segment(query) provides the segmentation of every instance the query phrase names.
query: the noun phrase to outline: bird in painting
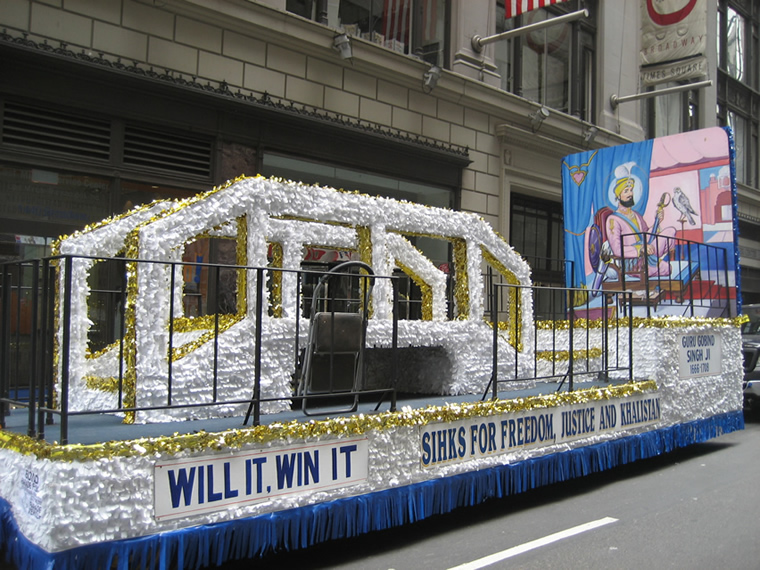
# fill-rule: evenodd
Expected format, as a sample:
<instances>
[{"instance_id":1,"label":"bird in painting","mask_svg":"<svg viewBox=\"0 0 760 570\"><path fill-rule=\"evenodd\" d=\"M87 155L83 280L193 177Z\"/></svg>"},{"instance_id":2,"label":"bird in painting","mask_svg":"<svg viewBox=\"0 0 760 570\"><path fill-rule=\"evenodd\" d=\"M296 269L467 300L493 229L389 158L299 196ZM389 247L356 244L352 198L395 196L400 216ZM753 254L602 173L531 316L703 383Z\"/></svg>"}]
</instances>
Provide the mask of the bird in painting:
<instances>
[{"instance_id":1,"label":"bird in painting","mask_svg":"<svg viewBox=\"0 0 760 570\"><path fill-rule=\"evenodd\" d=\"M696 222L693 216L697 216L697 214L691 205L688 196L679 188L675 188L673 198L673 204L678 211L681 212L681 217L678 221L682 223L688 220L691 225L696 225Z\"/></svg>"}]
</instances>

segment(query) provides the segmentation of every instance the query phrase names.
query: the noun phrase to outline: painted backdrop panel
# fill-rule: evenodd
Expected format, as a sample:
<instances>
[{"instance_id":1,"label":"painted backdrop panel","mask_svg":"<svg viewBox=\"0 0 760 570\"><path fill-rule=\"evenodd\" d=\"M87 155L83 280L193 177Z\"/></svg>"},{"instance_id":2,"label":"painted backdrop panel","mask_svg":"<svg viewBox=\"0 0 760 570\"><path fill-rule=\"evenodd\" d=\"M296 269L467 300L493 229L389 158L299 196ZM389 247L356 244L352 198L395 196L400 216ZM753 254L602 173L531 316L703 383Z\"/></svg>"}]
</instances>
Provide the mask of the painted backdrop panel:
<instances>
[{"instance_id":1,"label":"painted backdrop panel","mask_svg":"<svg viewBox=\"0 0 760 570\"><path fill-rule=\"evenodd\" d=\"M634 291L634 313L682 315L718 316L736 313L738 279L736 201L732 135L729 129L716 127L630 144L569 155L562 162L566 258L572 262L567 273L567 285L588 290L588 301L601 307L607 298L604 293L625 290Z\"/></svg>"}]
</instances>

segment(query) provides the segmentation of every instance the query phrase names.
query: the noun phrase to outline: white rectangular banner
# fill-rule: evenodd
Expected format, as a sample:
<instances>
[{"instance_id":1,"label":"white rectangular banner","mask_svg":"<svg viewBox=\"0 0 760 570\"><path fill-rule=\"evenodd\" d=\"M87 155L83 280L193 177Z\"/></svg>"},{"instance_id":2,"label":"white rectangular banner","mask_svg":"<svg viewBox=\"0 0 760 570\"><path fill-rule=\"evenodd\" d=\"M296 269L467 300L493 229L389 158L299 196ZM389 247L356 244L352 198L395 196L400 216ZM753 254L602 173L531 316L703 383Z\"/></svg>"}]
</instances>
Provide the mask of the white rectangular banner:
<instances>
[{"instance_id":1,"label":"white rectangular banner","mask_svg":"<svg viewBox=\"0 0 760 570\"><path fill-rule=\"evenodd\" d=\"M239 451L223 455L197 457L156 463L154 467L154 497L155 519L164 520L220 510L298 493L350 486L366 480L368 472L368 441L366 437L259 450Z\"/></svg>"},{"instance_id":2,"label":"white rectangular banner","mask_svg":"<svg viewBox=\"0 0 760 570\"><path fill-rule=\"evenodd\" d=\"M632 395L624 398L595 401L546 409L540 409L424 425L420 429L420 461L423 468L467 461L529 448L538 448L588 437L657 423L660 418L660 402L658 393Z\"/></svg>"},{"instance_id":3,"label":"white rectangular banner","mask_svg":"<svg viewBox=\"0 0 760 570\"><path fill-rule=\"evenodd\" d=\"M640 61L642 77L648 78L647 85L691 77L701 77L706 70L698 66L692 67L688 75L681 73L675 76L671 73L659 74L655 70L648 77L646 73L649 66L670 62L674 63L700 55L705 55L708 40L707 35L707 7L706 0L641 0L641 48Z\"/></svg>"},{"instance_id":4,"label":"white rectangular banner","mask_svg":"<svg viewBox=\"0 0 760 570\"><path fill-rule=\"evenodd\" d=\"M720 335L712 333L704 334L697 333L693 334L681 334L678 341L679 355L679 378L685 378L721 374L722 364L722 340Z\"/></svg>"},{"instance_id":5,"label":"white rectangular banner","mask_svg":"<svg viewBox=\"0 0 760 570\"><path fill-rule=\"evenodd\" d=\"M676 82L691 79L701 78L707 76L707 59L703 56L697 56L689 59L672 62L667 62L659 65L649 66L641 69L640 74L642 84L646 86L651 86L663 83Z\"/></svg>"}]
</instances>

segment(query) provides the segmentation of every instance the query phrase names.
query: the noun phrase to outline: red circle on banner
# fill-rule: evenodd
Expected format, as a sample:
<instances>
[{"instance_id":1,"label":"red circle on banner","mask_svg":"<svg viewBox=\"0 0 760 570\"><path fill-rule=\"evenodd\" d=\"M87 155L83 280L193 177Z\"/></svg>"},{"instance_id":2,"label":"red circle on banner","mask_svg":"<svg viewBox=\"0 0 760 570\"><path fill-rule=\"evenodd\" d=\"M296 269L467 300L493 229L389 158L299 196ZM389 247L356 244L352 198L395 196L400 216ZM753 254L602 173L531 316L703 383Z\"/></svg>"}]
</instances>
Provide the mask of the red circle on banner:
<instances>
[{"instance_id":1,"label":"red circle on banner","mask_svg":"<svg viewBox=\"0 0 760 570\"><path fill-rule=\"evenodd\" d=\"M688 3L682 8L676 11L670 13L662 14L656 11L653 4L653 0L647 0L647 8L650 19L656 24L662 26L667 26L672 25L682 20L689 15L694 8L698 0L688 0Z\"/></svg>"}]
</instances>

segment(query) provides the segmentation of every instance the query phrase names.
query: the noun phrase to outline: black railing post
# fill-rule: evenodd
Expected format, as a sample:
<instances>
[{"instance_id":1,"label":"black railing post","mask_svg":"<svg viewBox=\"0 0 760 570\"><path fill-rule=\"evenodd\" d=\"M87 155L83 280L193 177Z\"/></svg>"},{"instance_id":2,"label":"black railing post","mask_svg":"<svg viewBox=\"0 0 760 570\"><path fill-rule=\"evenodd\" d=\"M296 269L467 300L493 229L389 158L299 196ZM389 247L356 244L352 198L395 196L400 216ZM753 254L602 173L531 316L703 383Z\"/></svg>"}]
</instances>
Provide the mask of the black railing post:
<instances>
[{"instance_id":1,"label":"black railing post","mask_svg":"<svg viewBox=\"0 0 760 570\"><path fill-rule=\"evenodd\" d=\"M575 320L574 310L576 290L571 288L570 292L571 296L569 306L569 320L568 335L569 347L568 370L568 389L571 393L573 390L574 376L574 318Z\"/></svg>"},{"instance_id":2,"label":"black railing post","mask_svg":"<svg viewBox=\"0 0 760 570\"><path fill-rule=\"evenodd\" d=\"M21 372L20 368L21 364L21 335L22 323L21 319L22 311L22 302L24 294L23 286L24 280L24 272L25 262L21 261L18 265L17 286L17 292L16 299L14 304L16 309L16 317L13 324L15 324L15 333L13 341L15 348L13 357L14 369L10 374L9 397L12 399L18 400L19 385Z\"/></svg>"},{"instance_id":3,"label":"black railing post","mask_svg":"<svg viewBox=\"0 0 760 570\"><path fill-rule=\"evenodd\" d=\"M399 302L399 280L392 277L391 282L393 294L392 321L392 348L393 380L393 386L391 407L391 411L396 411L396 394L399 382L399 371L398 346L398 324Z\"/></svg>"},{"instance_id":4,"label":"black railing post","mask_svg":"<svg viewBox=\"0 0 760 570\"><path fill-rule=\"evenodd\" d=\"M214 312L214 329L213 352L213 359L212 400L216 403L218 396L218 354L219 350L218 346L219 342L219 317L221 304L220 301L220 268L217 266L213 268L215 271L215 283L214 287L215 293L215 305L216 309Z\"/></svg>"},{"instance_id":5,"label":"black railing post","mask_svg":"<svg viewBox=\"0 0 760 570\"><path fill-rule=\"evenodd\" d=\"M633 380L633 330L634 330L633 323L634 319L633 312L633 307L632 303L633 299L633 294L629 292L623 292L624 298L625 298L629 307L628 326L629 339L628 346L628 358L629 378Z\"/></svg>"},{"instance_id":6,"label":"black railing post","mask_svg":"<svg viewBox=\"0 0 760 570\"><path fill-rule=\"evenodd\" d=\"M690 316L693 317L694 315L694 301L693 303L694 294L693 289L694 285L693 281L693 276L691 276L691 266L692 268L691 259L691 246L689 241L686 242L687 258L687 267L690 277L692 277L689 281L689 290L691 301L689 305L690 309Z\"/></svg>"},{"instance_id":7,"label":"black railing post","mask_svg":"<svg viewBox=\"0 0 760 570\"><path fill-rule=\"evenodd\" d=\"M255 345L255 372L254 387L253 416L253 425L257 426L260 425L261 404L261 364L262 342L263 304L263 293L264 271L262 268L258 268L256 282L256 322Z\"/></svg>"},{"instance_id":8,"label":"black railing post","mask_svg":"<svg viewBox=\"0 0 760 570\"><path fill-rule=\"evenodd\" d=\"M118 367L119 373L118 378L117 401L117 407L120 408L123 406L123 391L124 369L124 360L125 340L126 322L125 324L127 297L126 289L127 275L126 270L127 266L126 261L122 261L121 264L122 279L120 279L119 302L119 308L118 308L120 320L119 327L119 363Z\"/></svg>"},{"instance_id":9,"label":"black railing post","mask_svg":"<svg viewBox=\"0 0 760 570\"><path fill-rule=\"evenodd\" d=\"M253 395L248 408L242 425L246 425L252 413L254 417L253 426L260 425L261 367L262 336L263 288L263 268L256 268L256 298L255 313L254 358L254 384Z\"/></svg>"},{"instance_id":10,"label":"black railing post","mask_svg":"<svg viewBox=\"0 0 760 570\"><path fill-rule=\"evenodd\" d=\"M649 263L646 234L642 234L642 240L643 242L639 261L641 268L642 277L644 284L644 288L643 293L645 296L646 301L645 302L647 318L651 318L651 306L652 298L650 294Z\"/></svg>"},{"instance_id":11,"label":"black railing post","mask_svg":"<svg viewBox=\"0 0 760 570\"><path fill-rule=\"evenodd\" d=\"M522 327L522 323L519 317L522 313L521 309L522 289L520 285L514 285L515 295L515 313L514 317L515 323L515 380L517 380L519 376L519 360L521 339L523 338L521 327Z\"/></svg>"},{"instance_id":12,"label":"black railing post","mask_svg":"<svg viewBox=\"0 0 760 570\"><path fill-rule=\"evenodd\" d=\"M61 444L65 445L68 444L68 425L69 375L70 343L71 309L72 256L66 256L64 259L64 286L61 292L62 308L62 314L61 365L61 383L60 406L61 410L60 431Z\"/></svg>"},{"instance_id":13,"label":"black railing post","mask_svg":"<svg viewBox=\"0 0 760 570\"><path fill-rule=\"evenodd\" d=\"M32 268L32 306L30 336L30 366L31 364L29 383L28 412L28 422L27 435L30 437L36 437L35 417L36 391L39 383L37 377L41 361L41 357L38 353L38 336L39 332L38 328L39 308L39 260L34 260Z\"/></svg>"},{"instance_id":14,"label":"black railing post","mask_svg":"<svg viewBox=\"0 0 760 570\"><path fill-rule=\"evenodd\" d=\"M300 335L300 322L301 318L302 304L304 297L302 294L302 274L299 270L296 274L296 288L295 311L295 329L294 352L294 371L299 371L300 343L299 339ZM284 305L284 298L282 302Z\"/></svg>"},{"instance_id":15,"label":"black railing post","mask_svg":"<svg viewBox=\"0 0 760 570\"><path fill-rule=\"evenodd\" d=\"M609 321L607 299L603 292L601 296L602 316L602 357L603 379L605 382L609 381Z\"/></svg>"},{"instance_id":16,"label":"black railing post","mask_svg":"<svg viewBox=\"0 0 760 570\"><path fill-rule=\"evenodd\" d=\"M492 335L492 372L491 376L492 392L493 399L496 400L498 396L498 389L497 387L498 377L498 320L497 295L498 287L496 283L491 283L491 309Z\"/></svg>"},{"instance_id":17,"label":"black railing post","mask_svg":"<svg viewBox=\"0 0 760 570\"><path fill-rule=\"evenodd\" d=\"M46 370L46 376L45 393L41 397L42 406L46 406L49 410L53 409L55 401L54 387L57 375L57 371L55 368L55 339L58 332L55 327L56 321L56 293L61 263L60 258L53 263L50 263L46 272L48 280L47 288L48 294L47 314L48 344L47 349L49 365ZM54 416L52 411L48 411L46 415L44 423L39 420L38 425L39 432L38 439L44 439L44 425L54 425Z\"/></svg>"},{"instance_id":18,"label":"black railing post","mask_svg":"<svg viewBox=\"0 0 760 570\"><path fill-rule=\"evenodd\" d=\"M44 437L44 420L45 394L48 390L52 391L52 340L53 331L52 324L52 314L53 310L50 274L50 259L44 258L42 268L42 294L41 303L42 313L40 321L40 340L41 344L40 357L42 364L40 368L40 381L38 385L38 392L35 396L38 400L37 423L37 437L41 439Z\"/></svg>"},{"instance_id":19,"label":"black railing post","mask_svg":"<svg viewBox=\"0 0 760 570\"><path fill-rule=\"evenodd\" d=\"M173 356L174 313L175 273L176 269L176 265L172 262L169 267L171 273L170 278L169 311L169 335L167 351L167 361L168 366L167 373L167 405L171 407L172 395Z\"/></svg>"},{"instance_id":20,"label":"black railing post","mask_svg":"<svg viewBox=\"0 0 760 570\"><path fill-rule=\"evenodd\" d=\"M2 288L2 320L0 324L0 398L9 398L10 369L8 354L9 350L11 311L10 307L11 299L11 280L10 265L3 265ZM8 403L4 401L0 403L0 426L6 427L5 417L9 414L9 407Z\"/></svg>"},{"instance_id":21,"label":"black railing post","mask_svg":"<svg viewBox=\"0 0 760 570\"><path fill-rule=\"evenodd\" d=\"M728 314L729 319L732 315L730 296L730 291L728 277L728 264L727 249L720 248L723 254L724 280L724 286L726 294L726 299Z\"/></svg>"}]
</instances>

